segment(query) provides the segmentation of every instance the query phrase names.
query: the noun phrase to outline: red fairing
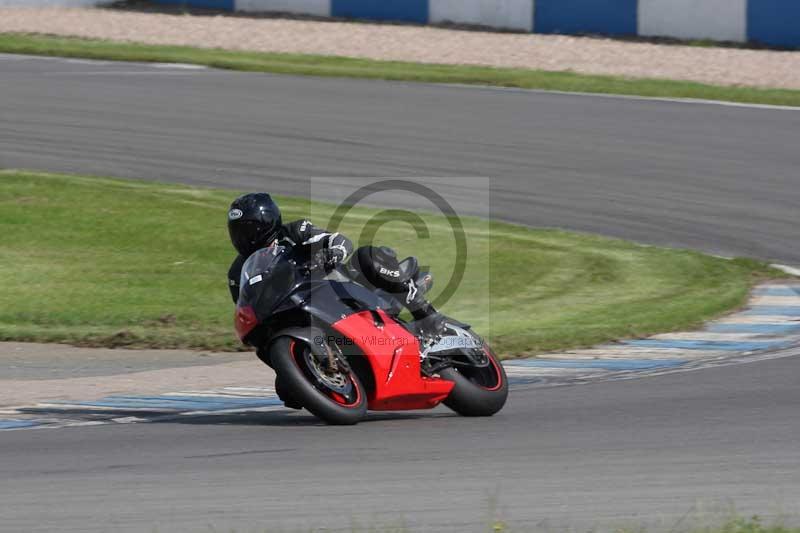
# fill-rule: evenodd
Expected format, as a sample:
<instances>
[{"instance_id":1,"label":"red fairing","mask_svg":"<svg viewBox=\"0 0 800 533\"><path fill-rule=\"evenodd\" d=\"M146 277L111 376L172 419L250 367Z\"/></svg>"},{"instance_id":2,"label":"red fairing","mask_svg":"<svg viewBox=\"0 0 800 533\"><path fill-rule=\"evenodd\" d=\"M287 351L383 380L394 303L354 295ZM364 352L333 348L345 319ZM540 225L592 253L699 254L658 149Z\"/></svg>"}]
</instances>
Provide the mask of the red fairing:
<instances>
[{"instance_id":1,"label":"red fairing","mask_svg":"<svg viewBox=\"0 0 800 533\"><path fill-rule=\"evenodd\" d=\"M333 328L352 341L366 356L373 372L376 389L369 394L368 401L370 410L407 410L433 408L448 396L454 386L453 382L436 378L428 378L421 375L419 343L418 339L382 310L377 310L383 325L376 326L372 313L366 311L354 314L333 324ZM346 345L342 350L347 352Z\"/></svg>"},{"instance_id":2,"label":"red fairing","mask_svg":"<svg viewBox=\"0 0 800 533\"><path fill-rule=\"evenodd\" d=\"M244 307L237 307L235 318L235 328L240 339L243 341L250 332L259 324L254 309L248 305Z\"/></svg>"}]
</instances>

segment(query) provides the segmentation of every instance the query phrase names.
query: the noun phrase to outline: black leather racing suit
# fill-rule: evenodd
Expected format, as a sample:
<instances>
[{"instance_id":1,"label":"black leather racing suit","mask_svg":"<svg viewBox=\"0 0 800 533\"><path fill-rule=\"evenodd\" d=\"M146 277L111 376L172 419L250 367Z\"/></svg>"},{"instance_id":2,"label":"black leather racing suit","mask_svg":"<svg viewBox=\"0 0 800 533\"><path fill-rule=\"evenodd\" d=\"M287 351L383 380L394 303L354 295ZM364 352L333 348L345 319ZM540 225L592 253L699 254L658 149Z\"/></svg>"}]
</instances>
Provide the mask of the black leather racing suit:
<instances>
[{"instance_id":1,"label":"black leather racing suit","mask_svg":"<svg viewBox=\"0 0 800 533\"><path fill-rule=\"evenodd\" d=\"M352 242L344 236L338 233L332 233L314 226L309 220L298 220L282 226L278 236L278 243L283 246L291 247L298 246L308 246L315 250L324 250L333 263L342 264L353 252ZM238 301L240 285L241 270L247 258L239 254L234 260L228 272L229 287L234 304Z\"/></svg>"}]
</instances>

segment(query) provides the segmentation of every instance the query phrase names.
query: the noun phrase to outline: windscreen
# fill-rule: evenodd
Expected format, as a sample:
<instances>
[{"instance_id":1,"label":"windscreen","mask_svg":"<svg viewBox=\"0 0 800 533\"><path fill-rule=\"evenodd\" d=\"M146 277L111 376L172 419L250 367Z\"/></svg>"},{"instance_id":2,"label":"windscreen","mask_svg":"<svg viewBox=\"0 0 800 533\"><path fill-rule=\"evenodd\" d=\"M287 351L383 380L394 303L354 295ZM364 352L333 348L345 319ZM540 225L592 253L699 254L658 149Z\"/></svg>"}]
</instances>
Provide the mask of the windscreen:
<instances>
[{"instance_id":1,"label":"windscreen","mask_svg":"<svg viewBox=\"0 0 800 533\"><path fill-rule=\"evenodd\" d=\"M243 266L240 282L240 290L238 303L240 307L248 306L252 307L260 319L266 318L283 300L293 288L295 281L295 265L290 261L288 249L281 246L274 246L258 250L249 257Z\"/></svg>"}]
</instances>

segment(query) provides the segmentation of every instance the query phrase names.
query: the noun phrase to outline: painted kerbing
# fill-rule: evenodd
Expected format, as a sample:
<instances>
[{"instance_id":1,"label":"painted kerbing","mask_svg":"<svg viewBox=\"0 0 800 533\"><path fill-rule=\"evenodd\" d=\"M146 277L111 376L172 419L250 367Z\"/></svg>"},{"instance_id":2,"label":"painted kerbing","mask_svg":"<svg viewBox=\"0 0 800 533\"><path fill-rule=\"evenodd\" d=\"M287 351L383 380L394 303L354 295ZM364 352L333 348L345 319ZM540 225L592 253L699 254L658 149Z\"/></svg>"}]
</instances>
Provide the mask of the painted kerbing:
<instances>
[{"instance_id":1,"label":"painted kerbing","mask_svg":"<svg viewBox=\"0 0 800 533\"><path fill-rule=\"evenodd\" d=\"M546 386L603 379L624 379L640 376L644 373L657 373L689 370L715 364L728 364L749 357L767 357L782 350L800 348L800 282L794 283L770 283L759 286L753 293L750 308L708 324L700 331L658 335L647 339L625 341L582 350L545 354L533 359L507 361L505 365L512 388L541 385ZM50 402L0 409L0 431L155 422L178 422L189 417L220 417L221 422L227 416L285 409L272 387L224 387L218 389L181 391L167 394L149 395L126 394L109 396L96 400L61 402ZM751 312L766 307L766 312Z\"/></svg>"}]
</instances>

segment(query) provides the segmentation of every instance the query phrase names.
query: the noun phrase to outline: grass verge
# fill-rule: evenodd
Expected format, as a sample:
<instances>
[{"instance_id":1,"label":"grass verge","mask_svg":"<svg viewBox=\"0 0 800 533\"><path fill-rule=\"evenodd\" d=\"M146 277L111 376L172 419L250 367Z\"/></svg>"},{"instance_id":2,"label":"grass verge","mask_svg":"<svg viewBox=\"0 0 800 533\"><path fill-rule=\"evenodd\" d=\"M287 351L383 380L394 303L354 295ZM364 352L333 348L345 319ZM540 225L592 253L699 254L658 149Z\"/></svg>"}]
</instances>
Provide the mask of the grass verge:
<instances>
[{"instance_id":1,"label":"grass verge","mask_svg":"<svg viewBox=\"0 0 800 533\"><path fill-rule=\"evenodd\" d=\"M22 54L71 57L124 61L189 63L225 69L300 75L378 79L404 81L469 84L535 89L658 97L703 99L747 103L800 106L800 91L792 90L718 86L692 82L657 79L632 79L620 77L521 69L384 61L331 56L233 51L218 49L206 49L183 46L161 46L26 34L7 33L0 35L0 52Z\"/></svg>"},{"instance_id":2,"label":"grass verge","mask_svg":"<svg viewBox=\"0 0 800 533\"><path fill-rule=\"evenodd\" d=\"M236 349L238 345L232 331L232 307L226 284L226 272L233 255L227 236L225 214L235 192L153 183L5 170L0 177L0 340L59 341L83 345ZM689 328L742 305L754 280L782 275L763 263L747 259L725 260L690 251L648 247L592 235L528 228L471 218L462 219L469 243L464 280L443 310L474 325L478 331L488 335L501 353L518 355L581 346L622 338ZM458 261L450 224L443 216L419 214L429 234L420 237L392 212L358 207L351 211L339 230L353 238L375 233L375 242L390 244L402 253L416 255L434 271L440 292ZM322 227L329 222L335 206L294 198L279 198L286 220L310 218Z\"/></svg>"},{"instance_id":3,"label":"grass verge","mask_svg":"<svg viewBox=\"0 0 800 533\"><path fill-rule=\"evenodd\" d=\"M793 527L784 525L780 522L767 523L757 516L749 518L732 518L714 525L686 526L669 529L655 529L639 526L630 528L620 527L608 530L617 533L677 533L800 533L800 527ZM512 527L501 521L497 520L489 524L484 530L488 533L565 533L572 532L572 529L537 526L529 527ZM373 526L366 528L355 526L351 527L351 533L410 533L414 530L404 525L396 526ZM308 529L307 533L321 532L325 529ZM595 528L587 530L591 532L604 531L604 529Z\"/></svg>"}]
</instances>

